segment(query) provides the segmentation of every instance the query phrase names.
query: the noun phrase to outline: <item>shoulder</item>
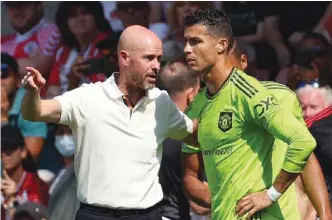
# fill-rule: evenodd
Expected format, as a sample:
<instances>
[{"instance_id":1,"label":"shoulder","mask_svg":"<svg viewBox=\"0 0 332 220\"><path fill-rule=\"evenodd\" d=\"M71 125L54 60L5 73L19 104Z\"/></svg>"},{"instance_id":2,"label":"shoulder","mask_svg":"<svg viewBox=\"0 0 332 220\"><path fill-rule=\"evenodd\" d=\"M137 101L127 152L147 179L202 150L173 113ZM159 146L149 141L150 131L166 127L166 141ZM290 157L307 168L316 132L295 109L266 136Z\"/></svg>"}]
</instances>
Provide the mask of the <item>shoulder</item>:
<instances>
[{"instance_id":1,"label":"shoulder","mask_svg":"<svg viewBox=\"0 0 332 220\"><path fill-rule=\"evenodd\" d=\"M55 33L55 32L60 35L60 33L55 23L47 21L45 21L40 27L37 32L39 34L37 35L45 34L50 35Z\"/></svg>"},{"instance_id":2,"label":"shoulder","mask_svg":"<svg viewBox=\"0 0 332 220\"><path fill-rule=\"evenodd\" d=\"M199 113L201 112L203 108L206 104L208 100L207 101L206 93L205 95L207 88L205 87L201 89L194 99L194 101L188 105L184 112L189 118L194 118L199 117Z\"/></svg>"},{"instance_id":3,"label":"shoulder","mask_svg":"<svg viewBox=\"0 0 332 220\"><path fill-rule=\"evenodd\" d=\"M266 88L269 90L287 94L294 96L296 96L296 95L293 90L291 90L288 86L272 81L261 81L260 83Z\"/></svg>"},{"instance_id":4,"label":"shoulder","mask_svg":"<svg viewBox=\"0 0 332 220\"><path fill-rule=\"evenodd\" d=\"M324 139L328 139L332 141L332 132L331 134L332 126L332 115L330 115L326 117L312 123L311 127L309 129L313 136L317 139L323 138Z\"/></svg>"},{"instance_id":5,"label":"shoulder","mask_svg":"<svg viewBox=\"0 0 332 220\"><path fill-rule=\"evenodd\" d=\"M40 27L36 33L36 34L38 41L45 42L46 42L50 39L48 38L55 38L55 37L59 38L61 36L59 31L55 24L51 22L44 22L44 24Z\"/></svg>"},{"instance_id":6,"label":"shoulder","mask_svg":"<svg viewBox=\"0 0 332 220\"><path fill-rule=\"evenodd\" d=\"M1 38L1 44L9 42L14 40L16 36L16 34L11 34L7 35L2 35Z\"/></svg>"},{"instance_id":7,"label":"shoulder","mask_svg":"<svg viewBox=\"0 0 332 220\"><path fill-rule=\"evenodd\" d=\"M204 87L203 88L199 90L199 92L195 97L192 103L191 103L193 107L197 108L198 107L203 103L205 103L207 100L207 94L206 96L207 91L207 87L206 86Z\"/></svg>"},{"instance_id":8,"label":"shoulder","mask_svg":"<svg viewBox=\"0 0 332 220\"><path fill-rule=\"evenodd\" d=\"M330 116L331 118L332 112L332 106L330 106L326 108L321 111L315 115L311 117L306 119L305 121L307 125L309 128L316 122L318 122L323 119Z\"/></svg>"},{"instance_id":9,"label":"shoulder","mask_svg":"<svg viewBox=\"0 0 332 220\"><path fill-rule=\"evenodd\" d=\"M264 95L269 94L269 91L255 78L248 75L244 72L238 69L235 69L232 73L232 75L230 79L231 82L238 92L235 93L235 95L241 98L248 100L254 99L257 97Z\"/></svg>"},{"instance_id":10,"label":"shoulder","mask_svg":"<svg viewBox=\"0 0 332 220\"><path fill-rule=\"evenodd\" d=\"M331 114L327 116L317 120L312 123L311 129L315 130L320 129L320 128L324 130L331 131L330 129L332 129L332 114ZM329 129L326 128L331 128Z\"/></svg>"},{"instance_id":11,"label":"shoulder","mask_svg":"<svg viewBox=\"0 0 332 220\"><path fill-rule=\"evenodd\" d=\"M37 174L32 173L28 172L26 172L26 177L24 183L25 186L28 187L33 186L37 186L41 183L43 183L43 181L39 178Z\"/></svg>"},{"instance_id":12,"label":"shoulder","mask_svg":"<svg viewBox=\"0 0 332 220\"><path fill-rule=\"evenodd\" d=\"M98 82L94 83L85 83L83 84L79 87L75 89L68 91L61 95L54 98L61 101L64 100L77 103L81 103L81 104L89 102L92 100L99 100L104 94L107 95L107 90L105 90L105 87L104 82Z\"/></svg>"},{"instance_id":13,"label":"shoulder","mask_svg":"<svg viewBox=\"0 0 332 220\"><path fill-rule=\"evenodd\" d=\"M169 102L173 102L172 101L168 93L164 90L160 90L159 88L155 87L155 88L148 90L146 94L147 96L150 100L155 100L159 105L161 101L162 102L166 102L165 101L169 103Z\"/></svg>"},{"instance_id":14,"label":"shoulder","mask_svg":"<svg viewBox=\"0 0 332 220\"><path fill-rule=\"evenodd\" d=\"M206 101L207 99L206 95L207 91L207 87L206 86L200 89L198 94L196 95L192 104L195 106L199 105L201 103Z\"/></svg>"}]
</instances>

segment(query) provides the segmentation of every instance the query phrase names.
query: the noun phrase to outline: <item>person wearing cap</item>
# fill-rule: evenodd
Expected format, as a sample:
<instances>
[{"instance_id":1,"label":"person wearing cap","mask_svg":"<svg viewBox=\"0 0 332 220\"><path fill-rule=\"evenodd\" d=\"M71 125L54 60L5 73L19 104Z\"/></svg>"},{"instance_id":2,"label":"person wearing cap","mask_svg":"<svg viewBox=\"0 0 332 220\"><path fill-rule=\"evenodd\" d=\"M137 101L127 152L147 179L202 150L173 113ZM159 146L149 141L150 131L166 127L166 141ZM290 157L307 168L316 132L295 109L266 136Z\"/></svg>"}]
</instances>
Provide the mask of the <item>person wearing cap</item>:
<instances>
[{"instance_id":1,"label":"person wearing cap","mask_svg":"<svg viewBox=\"0 0 332 220\"><path fill-rule=\"evenodd\" d=\"M37 175L26 171L24 168L24 160L27 155L27 151L24 147L24 140L18 129L10 125L6 125L1 128L1 159L3 167L3 172L1 184L1 196L2 204L3 208L7 211L6 214L11 215L13 214L12 210L19 204L26 201L32 201L44 204L47 204L48 197L47 192L48 188L45 183L40 180Z\"/></svg>"},{"instance_id":2,"label":"person wearing cap","mask_svg":"<svg viewBox=\"0 0 332 220\"><path fill-rule=\"evenodd\" d=\"M10 108L8 112L8 123L15 127L19 129L24 138L24 144L29 153L36 162L43 148L47 134L47 127L46 123L40 122L31 122L23 119L21 112L21 105L24 95L26 91L23 87L19 87L19 83L20 79L18 72L18 65L15 58L5 53L1 53L1 86L4 90L7 95L7 98L9 102ZM4 112L1 113L4 114Z\"/></svg>"},{"instance_id":3,"label":"person wearing cap","mask_svg":"<svg viewBox=\"0 0 332 220\"><path fill-rule=\"evenodd\" d=\"M13 220L48 220L49 218L49 213L46 207L40 204L33 202L27 202L20 205L16 208L15 214Z\"/></svg>"}]
</instances>

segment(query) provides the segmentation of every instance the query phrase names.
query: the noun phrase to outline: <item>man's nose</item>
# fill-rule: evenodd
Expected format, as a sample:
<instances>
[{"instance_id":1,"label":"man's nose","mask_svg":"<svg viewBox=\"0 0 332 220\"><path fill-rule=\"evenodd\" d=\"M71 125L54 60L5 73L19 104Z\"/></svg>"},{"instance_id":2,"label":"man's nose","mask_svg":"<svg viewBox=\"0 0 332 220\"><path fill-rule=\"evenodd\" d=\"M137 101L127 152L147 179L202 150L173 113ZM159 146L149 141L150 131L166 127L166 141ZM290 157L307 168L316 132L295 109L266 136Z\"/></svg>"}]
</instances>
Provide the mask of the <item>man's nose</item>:
<instances>
[{"instance_id":1,"label":"man's nose","mask_svg":"<svg viewBox=\"0 0 332 220\"><path fill-rule=\"evenodd\" d=\"M303 111L303 115L305 119L310 117L311 115L311 111L307 109Z\"/></svg>"},{"instance_id":2,"label":"man's nose","mask_svg":"<svg viewBox=\"0 0 332 220\"><path fill-rule=\"evenodd\" d=\"M158 72L160 69L160 65L161 67L160 61L157 59L155 59L153 63L152 69Z\"/></svg>"},{"instance_id":3,"label":"man's nose","mask_svg":"<svg viewBox=\"0 0 332 220\"><path fill-rule=\"evenodd\" d=\"M186 55L190 54L192 51L190 46L189 43L186 43L183 51Z\"/></svg>"}]
</instances>

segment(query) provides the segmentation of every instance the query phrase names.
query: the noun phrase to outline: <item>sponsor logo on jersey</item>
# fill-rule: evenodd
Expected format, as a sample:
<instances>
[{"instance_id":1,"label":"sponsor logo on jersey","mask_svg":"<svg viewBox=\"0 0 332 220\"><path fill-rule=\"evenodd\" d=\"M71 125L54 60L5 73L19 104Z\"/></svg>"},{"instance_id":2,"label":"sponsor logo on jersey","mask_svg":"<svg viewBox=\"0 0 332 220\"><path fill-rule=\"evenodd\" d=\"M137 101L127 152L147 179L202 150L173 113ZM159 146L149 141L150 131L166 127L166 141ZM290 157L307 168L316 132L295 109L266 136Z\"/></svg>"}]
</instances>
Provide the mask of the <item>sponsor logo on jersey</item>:
<instances>
[{"instance_id":1,"label":"sponsor logo on jersey","mask_svg":"<svg viewBox=\"0 0 332 220\"><path fill-rule=\"evenodd\" d=\"M254 106L255 111L258 113L259 117L262 117L266 111L267 111L272 107L277 105L276 99L272 96L268 96L266 100L262 100L257 104Z\"/></svg>"},{"instance_id":2,"label":"sponsor logo on jersey","mask_svg":"<svg viewBox=\"0 0 332 220\"><path fill-rule=\"evenodd\" d=\"M215 149L217 148L213 149L204 149L203 148L202 153L204 156L215 155L226 155L226 154L228 155L232 153L233 151L233 147L226 147L228 148Z\"/></svg>"}]
</instances>

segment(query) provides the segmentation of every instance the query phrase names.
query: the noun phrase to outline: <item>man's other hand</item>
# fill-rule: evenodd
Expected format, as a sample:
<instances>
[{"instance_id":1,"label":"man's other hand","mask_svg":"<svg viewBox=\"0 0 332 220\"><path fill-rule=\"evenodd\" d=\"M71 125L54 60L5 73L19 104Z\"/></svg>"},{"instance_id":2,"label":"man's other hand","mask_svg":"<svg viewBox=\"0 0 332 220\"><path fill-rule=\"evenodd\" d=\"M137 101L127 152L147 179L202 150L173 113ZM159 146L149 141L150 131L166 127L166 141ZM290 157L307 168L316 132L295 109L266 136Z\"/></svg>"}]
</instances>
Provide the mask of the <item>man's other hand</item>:
<instances>
[{"instance_id":1,"label":"man's other hand","mask_svg":"<svg viewBox=\"0 0 332 220\"><path fill-rule=\"evenodd\" d=\"M265 190L261 192L252 193L246 196L239 201L237 205L236 212L239 216L242 216L248 213L248 214L246 218L249 219L257 212L270 206L273 202L269 197L267 193L267 190Z\"/></svg>"}]
</instances>

